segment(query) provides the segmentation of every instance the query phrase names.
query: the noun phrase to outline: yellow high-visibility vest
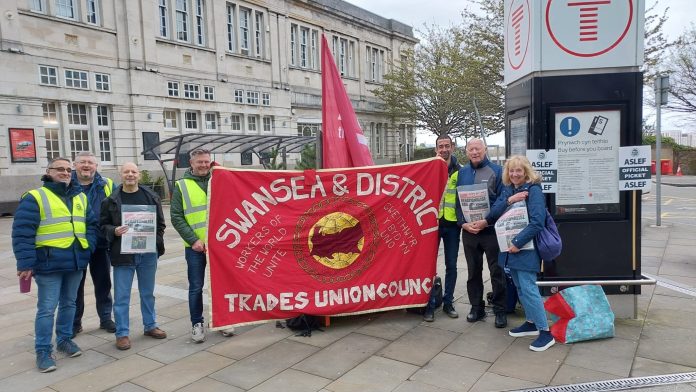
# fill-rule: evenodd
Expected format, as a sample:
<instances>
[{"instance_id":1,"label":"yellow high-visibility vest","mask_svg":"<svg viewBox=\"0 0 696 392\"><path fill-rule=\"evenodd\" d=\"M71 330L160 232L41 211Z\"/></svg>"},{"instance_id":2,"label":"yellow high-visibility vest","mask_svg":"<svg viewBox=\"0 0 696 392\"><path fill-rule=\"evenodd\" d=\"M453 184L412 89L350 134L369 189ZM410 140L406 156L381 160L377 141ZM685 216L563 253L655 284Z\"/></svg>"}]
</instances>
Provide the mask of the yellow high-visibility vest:
<instances>
[{"instance_id":1,"label":"yellow high-visibility vest","mask_svg":"<svg viewBox=\"0 0 696 392\"><path fill-rule=\"evenodd\" d=\"M443 195L443 201L440 206L439 217L441 219L444 215L445 220L455 222L457 221L456 212L455 210L456 206L457 197L456 196L456 187L458 176L458 171L455 171L449 178L445 191Z\"/></svg>"},{"instance_id":2,"label":"yellow high-visibility vest","mask_svg":"<svg viewBox=\"0 0 696 392\"><path fill-rule=\"evenodd\" d=\"M206 242L207 230L207 195L199 185L193 179L182 179L175 182L181 192L185 220L200 240ZM184 241L186 247L192 246Z\"/></svg>"},{"instance_id":3,"label":"yellow high-visibility vest","mask_svg":"<svg viewBox=\"0 0 696 392\"><path fill-rule=\"evenodd\" d=\"M88 205L86 194L81 193L73 197L72 202L72 212L68 210L67 206L62 199L45 186L28 192L35 198L38 204L40 213L40 223L36 235L35 244L37 248L49 246L60 248L67 248L71 246L76 238L77 238L82 248L86 250L89 246L86 236L86 213Z\"/></svg>"},{"instance_id":4,"label":"yellow high-visibility vest","mask_svg":"<svg viewBox=\"0 0 696 392\"><path fill-rule=\"evenodd\" d=\"M109 197L112 192L113 186L113 180L109 179L111 178L106 178L107 185L104 185L104 192L106 197Z\"/></svg>"}]
</instances>

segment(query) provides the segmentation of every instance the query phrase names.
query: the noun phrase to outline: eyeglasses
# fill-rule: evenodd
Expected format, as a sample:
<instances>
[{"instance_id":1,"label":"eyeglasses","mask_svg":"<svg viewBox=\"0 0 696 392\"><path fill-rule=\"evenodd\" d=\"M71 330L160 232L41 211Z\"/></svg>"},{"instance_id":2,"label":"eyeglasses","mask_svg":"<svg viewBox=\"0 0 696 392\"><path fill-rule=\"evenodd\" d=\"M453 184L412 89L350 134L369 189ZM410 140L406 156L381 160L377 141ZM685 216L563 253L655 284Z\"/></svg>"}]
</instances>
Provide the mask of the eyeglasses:
<instances>
[{"instance_id":1,"label":"eyeglasses","mask_svg":"<svg viewBox=\"0 0 696 392\"><path fill-rule=\"evenodd\" d=\"M72 169L71 168L61 167L49 167L48 169L56 170L57 171L63 173L71 173L72 171Z\"/></svg>"}]
</instances>

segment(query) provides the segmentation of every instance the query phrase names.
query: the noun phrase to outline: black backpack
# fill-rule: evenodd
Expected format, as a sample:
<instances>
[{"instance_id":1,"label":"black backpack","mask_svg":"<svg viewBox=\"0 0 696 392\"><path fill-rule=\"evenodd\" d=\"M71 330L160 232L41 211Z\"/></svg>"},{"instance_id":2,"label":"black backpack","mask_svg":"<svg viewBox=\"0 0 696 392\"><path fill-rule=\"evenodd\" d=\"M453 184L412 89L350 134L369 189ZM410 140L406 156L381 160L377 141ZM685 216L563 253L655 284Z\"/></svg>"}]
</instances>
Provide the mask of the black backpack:
<instances>
[{"instance_id":1,"label":"black backpack","mask_svg":"<svg viewBox=\"0 0 696 392\"><path fill-rule=\"evenodd\" d=\"M296 336L311 337L313 330L318 330L323 332L320 326L318 317L310 315L302 314L302 315L292 318L286 320L286 326L294 331L300 331Z\"/></svg>"}]
</instances>

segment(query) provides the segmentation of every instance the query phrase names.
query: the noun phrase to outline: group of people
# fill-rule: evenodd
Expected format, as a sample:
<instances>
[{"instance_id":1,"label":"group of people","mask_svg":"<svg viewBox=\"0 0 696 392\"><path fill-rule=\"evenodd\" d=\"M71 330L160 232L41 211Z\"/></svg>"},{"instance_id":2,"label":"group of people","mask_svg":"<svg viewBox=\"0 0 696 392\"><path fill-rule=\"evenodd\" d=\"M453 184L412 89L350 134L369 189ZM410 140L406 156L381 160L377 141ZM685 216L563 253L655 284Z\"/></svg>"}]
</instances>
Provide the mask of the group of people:
<instances>
[{"instance_id":1,"label":"group of people","mask_svg":"<svg viewBox=\"0 0 696 392\"><path fill-rule=\"evenodd\" d=\"M459 251L460 235L468 270L467 293L471 307L466 318L469 323L485 319L484 285L482 276L484 253L489 270L492 289L491 301L495 318L494 324L497 329L507 327L505 269L509 270L527 319L523 324L510 330L509 334L514 337L538 336L528 347L534 351L544 351L556 343L550 332L542 299L536 283L537 274L540 270L541 260L536 250L520 250L544 228L546 213L545 199L540 186L540 178L525 156L512 156L506 162L504 168L488 160L484 141L476 138L469 140L465 149L469 162L461 166L453 154L454 145L449 135L440 135L436 141L436 154L448 164L448 180L439 217L439 236L444 246L445 272L443 302L443 313L452 318L459 318L453 304L457 275L457 258ZM495 223L505 212L509 206L520 201L526 201L530 223L513 238L511 247L507 251L500 252L494 228ZM486 218L475 221L467 222L462 211L457 190L457 186L483 184L488 193L490 209ZM426 322L434 321L435 308L427 306L423 317Z\"/></svg>"},{"instance_id":2,"label":"group of people","mask_svg":"<svg viewBox=\"0 0 696 392\"><path fill-rule=\"evenodd\" d=\"M93 283L100 328L115 334L117 349L124 350L131 348L129 321L130 298L134 275L137 275L144 335L159 340L168 336L157 324L154 292L158 258L165 252L163 235L166 226L160 197L151 189L138 183L141 176L138 166L133 162L124 163L119 170L121 184L115 187L112 180L101 176L97 170L97 158L91 152L81 152L75 155L75 161L61 157L51 160L42 179L43 185L22 195L12 226L12 241L19 279L34 279L38 288L37 310L35 320L35 347L37 368L43 373L57 369L52 346L54 326L56 349L69 357L78 357L83 353L73 339L81 332L84 309L84 287L88 265ZM190 153L191 167L177 184L172 196L171 221L185 242L189 287L189 304L193 341L199 343L205 340L202 293L206 264L205 254L207 187L212 162L208 150L197 149ZM124 205L154 206L156 221L156 250L142 253L122 252L122 237L133 228L122 222ZM233 335L233 328L222 331L225 336ZM113 298L112 293L111 268L113 266Z\"/></svg>"}]
</instances>

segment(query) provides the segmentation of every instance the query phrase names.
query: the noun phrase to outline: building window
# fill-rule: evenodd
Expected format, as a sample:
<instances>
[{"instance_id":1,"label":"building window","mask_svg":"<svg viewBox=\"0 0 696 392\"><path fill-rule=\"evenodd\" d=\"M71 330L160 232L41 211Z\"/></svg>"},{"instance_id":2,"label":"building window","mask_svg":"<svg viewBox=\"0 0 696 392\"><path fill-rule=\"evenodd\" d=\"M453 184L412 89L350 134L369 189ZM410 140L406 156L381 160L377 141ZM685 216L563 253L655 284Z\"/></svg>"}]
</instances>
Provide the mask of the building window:
<instances>
[{"instance_id":1,"label":"building window","mask_svg":"<svg viewBox=\"0 0 696 392\"><path fill-rule=\"evenodd\" d=\"M237 103L243 104L244 102L244 91L240 89L236 89L234 92L234 102Z\"/></svg>"},{"instance_id":2,"label":"building window","mask_svg":"<svg viewBox=\"0 0 696 392\"><path fill-rule=\"evenodd\" d=\"M68 104L67 107L69 133L70 151L72 160L78 152L90 150L89 135L87 116L87 106L83 104Z\"/></svg>"},{"instance_id":3,"label":"building window","mask_svg":"<svg viewBox=\"0 0 696 392\"><path fill-rule=\"evenodd\" d=\"M206 113L205 116L205 126L206 130L210 131L214 131L217 130L217 117L218 117L217 113Z\"/></svg>"},{"instance_id":4,"label":"building window","mask_svg":"<svg viewBox=\"0 0 696 392\"><path fill-rule=\"evenodd\" d=\"M188 26L188 0L176 0L176 19L177 39L181 41L189 41Z\"/></svg>"},{"instance_id":5,"label":"building window","mask_svg":"<svg viewBox=\"0 0 696 392\"><path fill-rule=\"evenodd\" d=\"M170 81L168 83L168 96L173 97L179 97L179 83Z\"/></svg>"},{"instance_id":6,"label":"building window","mask_svg":"<svg viewBox=\"0 0 696 392\"><path fill-rule=\"evenodd\" d=\"M253 115L249 115L247 119L248 127L248 131L256 133L258 131L257 124L257 116Z\"/></svg>"},{"instance_id":7,"label":"building window","mask_svg":"<svg viewBox=\"0 0 696 392\"><path fill-rule=\"evenodd\" d=\"M161 37L168 37L168 13L167 0L159 0L158 11L160 29L159 32Z\"/></svg>"},{"instance_id":8,"label":"building window","mask_svg":"<svg viewBox=\"0 0 696 392\"><path fill-rule=\"evenodd\" d=\"M382 151L382 144L383 140L382 129L382 125L381 123L377 123L375 127L375 152L377 155L381 155Z\"/></svg>"},{"instance_id":9,"label":"building window","mask_svg":"<svg viewBox=\"0 0 696 392\"><path fill-rule=\"evenodd\" d=\"M204 98L205 100L214 101L215 97L214 96L215 88L212 86L204 86Z\"/></svg>"},{"instance_id":10,"label":"building window","mask_svg":"<svg viewBox=\"0 0 696 392\"><path fill-rule=\"evenodd\" d=\"M31 0L30 6L32 11L43 13L46 13L45 0Z\"/></svg>"},{"instance_id":11,"label":"building window","mask_svg":"<svg viewBox=\"0 0 696 392\"><path fill-rule=\"evenodd\" d=\"M65 70L65 86L67 87L83 89L88 89L88 73L84 71L72 70Z\"/></svg>"},{"instance_id":12,"label":"building window","mask_svg":"<svg viewBox=\"0 0 696 392\"><path fill-rule=\"evenodd\" d=\"M95 89L99 91L110 91L110 75L106 74L99 73L95 73Z\"/></svg>"},{"instance_id":13,"label":"building window","mask_svg":"<svg viewBox=\"0 0 696 392\"><path fill-rule=\"evenodd\" d=\"M231 122L231 130L234 131L241 131L242 129L242 115L237 114L233 114L230 118Z\"/></svg>"},{"instance_id":14,"label":"building window","mask_svg":"<svg viewBox=\"0 0 696 392\"><path fill-rule=\"evenodd\" d=\"M185 112L185 128L188 130L197 130L198 128L197 112Z\"/></svg>"},{"instance_id":15,"label":"building window","mask_svg":"<svg viewBox=\"0 0 696 392\"><path fill-rule=\"evenodd\" d=\"M227 3L227 32L228 50L232 52L236 52L236 41L234 23L234 17L235 5Z\"/></svg>"},{"instance_id":16,"label":"building window","mask_svg":"<svg viewBox=\"0 0 696 392\"><path fill-rule=\"evenodd\" d=\"M196 38L196 44L200 46L205 45L204 32L204 17L203 0L195 0L195 16Z\"/></svg>"},{"instance_id":17,"label":"building window","mask_svg":"<svg viewBox=\"0 0 696 392\"><path fill-rule=\"evenodd\" d=\"M321 129L321 124L315 123L298 123L297 126L297 135L300 136L316 136Z\"/></svg>"},{"instance_id":18,"label":"building window","mask_svg":"<svg viewBox=\"0 0 696 392\"><path fill-rule=\"evenodd\" d=\"M263 18L263 14L257 11L255 14L254 39L255 55L260 58L263 57L263 46L264 48L263 42L264 42L263 38L264 27Z\"/></svg>"},{"instance_id":19,"label":"building window","mask_svg":"<svg viewBox=\"0 0 696 392\"><path fill-rule=\"evenodd\" d=\"M312 30L311 33L310 54L309 59L310 69L318 69L317 65L318 53L318 30Z\"/></svg>"},{"instance_id":20,"label":"building window","mask_svg":"<svg viewBox=\"0 0 696 392\"><path fill-rule=\"evenodd\" d=\"M272 117L263 117L262 122L263 120L263 128L264 132L272 132Z\"/></svg>"},{"instance_id":21,"label":"building window","mask_svg":"<svg viewBox=\"0 0 696 392\"><path fill-rule=\"evenodd\" d=\"M50 160L61 156L60 150L59 127L55 103L42 103L43 113L43 120L44 132L46 141L47 159Z\"/></svg>"},{"instance_id":22,"label":"building window","mask_svg":"<svg viewBox=\"0 0 696 392\"><path fill-rule=\"evenodd\" d=\"M184 94L184 98L195 99L199 99L200 97L199 89L199 85L195 84L185 83L183 85Z\"/></svg>"},{"instance_id":23,"label":"building window","mask_svg":"<svg viewBox=\"0 0 696 392\"><path fill-rule=\"evenodd\" d=\"M75 16L73 0L56 0L56 14L57 16L71 19L75 19Z\"/></svg>"},{"instance_id":24,"label":"building window","mask_svg":"<svg viewBox=\"0 0 696 392\"><path fill-rule=\"evenodd\" d=\"M291 24L291 37L290 47L291 65L297 66L301 68L312 69L317 69L317 58L318 54L317 50L318 40L318 30L312 29L295 24Z\"/></svg>"},{"instance_id":25,"label":"building window","mask_svg":"<svg viewBox=\"0 0 696 392\"><path fill-rule=\"evenodd\" d=\"M297 47L297 33L298 27L295 23L291 25L290 34L290 49L291 65L297 65L296 55Z\"/></svg>"},{"instance_id":26,"label":"building window","mask_svg":"<svg viewBox=\"0 0 696 392\"><path fill-rule=\"evenodd\" d=\"M58 85L57 78L57 68L49 66L39 66L40 72L40 83L44 85L51 85L56 86Z\"/></svg>"},{"instance_id":27,"label":"building window","mask_svg":"<svg viewBox=\"0 0 696 392\"><path fill-rule=\"evenodd\" d=\"M240 33L240 46L242 53L248 55L249 53L249 23L250 15L251 11L249 9L239 8L239 17L240 27L239 25Z\"/></svg>"},{"instance_id":28,"label":"building window","mask_svg":"<svg viewBox=\"0 0 696 392\"><path fill-rule=\"evenodd\" d=\"M350 51L354 52L355 45L355 41L347 38L335 36L334 35L333 40L332 48L335 62L339 71L342 76L355 77L355 55Z\"/></svg>"},{"instance_id":29,"label":"building window","mask_svg":"<svg viewBox=\"0 0 696 392\"><path fill-rule=\"evenodd\" d=\"M86 7L87 5L87 21L88 23L98 25L99 23L99 7L98 0L87 0Z\"/></svg>"},{"instance_id":30,"label":"building window","mask_svg":"<svg viewBox=\"0 0 696 392\"><path fill-rule=\"evenodd\" d=\"M247 104L254 105L258 105L259 103L259 92L257 91L247 91Z\"/></svg>"},{"instance_id":31,"label":"building window","mask_svg":"<svg viewBox=\"0 0 696 392\"><path fill-rule=\"evenodd\" d=\"M383 70L384 54L384 50L369 46L366 46L366 73L367 71L366 80L374 82L381 83L383 79Z\"/></svg>"},{"instance_id":32,"label":"building window","mask_svg":"<svg viewBox=\"0 0 696 392\"><path fill-rule=\"evenodd\" d=\"M107 106L97 106L97 127L99 139L99 145L100 157L102 162L111 162L111 143L109 123L109 111Z\"/></svg>"},{"instance_id":33,"label":"building window","mask_svg":"<svg viewBox=\"0 0 696 392\"><path fill-rule=\"evenodd\" d=\"M177 121L177 112L172 110L165 110L163 111L163 115L164 127L167 128L172 129L176 129L178 128Z\"/></svg>"},{"instance_id":34,"label":"building window","mask_svg":"<svg viewBox=\"0 0 696 392\"><path fill-rule=\"evenodd\" d=\"M265 106L270 106L270 93L262 93L262 105Z\"/></svg>"},{"instance_id":35,"label":"building window","mask_svg":"<svg viewBox=\"0 0 696 392\"><path fill-rule=\"evenodd\" d=\"M242 152L241 155L241 165L252 165L253 161L253 157L252 152Z\"/></svg>"}]
</instances>

